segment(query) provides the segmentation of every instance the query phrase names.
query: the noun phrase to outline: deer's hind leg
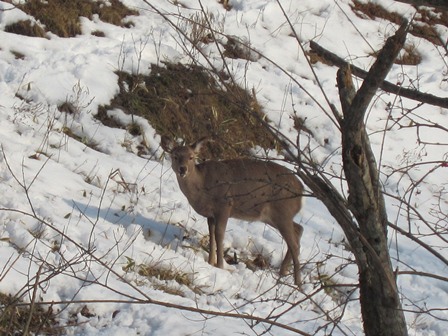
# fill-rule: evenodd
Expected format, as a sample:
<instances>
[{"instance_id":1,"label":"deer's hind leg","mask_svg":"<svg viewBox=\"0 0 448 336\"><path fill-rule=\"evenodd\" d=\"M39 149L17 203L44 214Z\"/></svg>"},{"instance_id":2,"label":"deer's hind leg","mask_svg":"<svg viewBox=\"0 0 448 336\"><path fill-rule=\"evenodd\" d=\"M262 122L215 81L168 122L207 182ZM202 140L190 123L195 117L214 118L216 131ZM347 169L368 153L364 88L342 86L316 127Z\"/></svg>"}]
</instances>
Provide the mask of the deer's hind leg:
<instances>
[{"instance_id":1,"label":"deer's hind leg","mask_svg":"<svg viewBox=\"0 0 448 336\"><path fill-rule=\"evenodd\" d=\"M290 265L292 261L292 255L290 250L288 246L286 255L283 261L282 262L280 270L280 275L283 276L287 274ZM297 238L298 247L297 250L297 254L299 261L300 259L300 243L301 237L303 233L303 228L301 225L294 222L294 227Z\"/></svg>"},{"instance_id":2,"label":"deer's hind leg","mask_svg":"<svg viewBox=\"0 0 448 336\"><path fill-rule=\"evenodd\" d=\"M299 224L292 222L292 224L282 228L282 227L277 226L285 241L288 247L286 255L281 265L280 270L280 275L283 276L287 274L292 260L293 263L295 284L300 286L301 282L300 267L299 257L300 251L300 241L303 231L303 227Z\"/></svg>"}]
</instances>

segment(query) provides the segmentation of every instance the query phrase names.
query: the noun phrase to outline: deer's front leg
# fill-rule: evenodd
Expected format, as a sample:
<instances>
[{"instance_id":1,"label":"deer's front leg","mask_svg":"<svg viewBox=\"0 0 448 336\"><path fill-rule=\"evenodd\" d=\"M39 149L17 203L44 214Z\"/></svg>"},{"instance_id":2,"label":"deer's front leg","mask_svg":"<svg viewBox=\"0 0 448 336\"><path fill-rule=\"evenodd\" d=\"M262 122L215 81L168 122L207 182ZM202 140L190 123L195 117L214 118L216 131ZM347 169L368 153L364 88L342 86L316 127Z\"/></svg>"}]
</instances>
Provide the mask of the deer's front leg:
<instances>
[{"instance_id":1,"label":"deer's front leg","mask_svg":"<svg viewBox=\"0 0 448 336\"><path fill-rule=\"evenodd\" d=\"M216 243L215 230L216 224L215 226L215 221L213 217L208 217L207 219L209 230L209 254L208 263L212 265L216 265L217 261L216 252L217 248Z\"/></svg>"},{"instance_id":2,"label":"deer's front leg","mask_svg":"<svg viewBox=\"0 0 448 336\"><path fill-rule=\"evenodd\" d=\"M216 216L215 217L215 237L216 241L217 259L217 265L215 265L219 268L223 268L224 266L224 257L223 242L227 224L227 221L229 217L229 211L226 210Z\"/></svg>"}]
</instances>

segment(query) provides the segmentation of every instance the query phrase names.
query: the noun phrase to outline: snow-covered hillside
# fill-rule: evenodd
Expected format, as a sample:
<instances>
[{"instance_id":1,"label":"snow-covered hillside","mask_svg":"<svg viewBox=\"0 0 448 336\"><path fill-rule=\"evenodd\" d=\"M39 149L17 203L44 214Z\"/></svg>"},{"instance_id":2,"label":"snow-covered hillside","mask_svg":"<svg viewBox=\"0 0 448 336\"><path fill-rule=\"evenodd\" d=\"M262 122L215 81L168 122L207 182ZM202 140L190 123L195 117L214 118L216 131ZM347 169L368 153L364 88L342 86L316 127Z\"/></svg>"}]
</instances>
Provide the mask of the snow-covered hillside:
<instances>
[{"instance_id":1,"label":"snow-covered hillside","mask_svg":"<svg viewBox=\"0 0 448 336\"><path fill-rule=\"evenodd\" d=\"M187 43L164 18L143 0L123 0L128 7L139 11L140 15L128 18L134 23L131 28L118 27L95 19L82 18L83 34L70 38L61 38L50 33L48 39L5 33L4 28L11 23L32 18L9 3L0 1L0 232L0 292L8 294L26 293L21 299L53 302L61 325L68 324L63 333L74 335L207 335L259 334L289 335L295 330L314 335L362 335L362 324L356 287L358 274L340 228L321 203L312 197L307 198L303 209L296 219L306 228L302 238L303 292L296 290L291 275L279 281L278 270L286 248L278 232L262 224L229 220L224 246L241 258L263 255L270 263L267 268L253 271L244 263L229 265L223 270L207 265L207 252L201 248L207 236L207 221L193 211L180 191L174 174L159 145L160 137L146 120L136 117L152 155L139 158L133 149L143 140L125 130L105 126L94 117L99 106L108 104L119 90L116 70L149 74L151 64L162 65L162 61L192 63L179 41ZM150 3L175 23L187 27L182 18L191 18L200 11L213 14L217 29L224 34L239 37L266 57L248 61L244 59L226 59L237 82L256 90L258 100L274 125L294 141L297 136L292 115L296 112L315 134L309 145L316 161L340 175L340 136L334 122L317 106L315 100L326 106L324 97L278 3L270 0L232 0L229 12L216 0L157 0ZM347 1L282 0L283 7L305 46L311 39L366 71L375 60L371 56L398 27L387 20L363 18L354 14ZM367 124L372 143L382 166L396 167L398 163L447 161L446 133L435 128L417 135L413 128L406 129L390 123L393 114L401 111L388 109L389 103L398 105L395 95L380 93L369 113ZM445 335L448 329L448 282L404 273L398 280L411 335ZM408 40L420 53L422 60L418 66L395 65L388 77L389 81L446 98L448 89L446 57L444 49L424 40L409 35ZM392 257L399 270L413 270L447 276L446 266L406 237L390 232ZM414 203L424 211L434 206L435 196L440 195L440 213L446 215L448 167L427 176L415 193ZM337 68L316 62L314 69L331 103L339 107L335 78ZM195 55L204 66L222 67L222 59L214 43L203 45L204 55ZM445 127L448 121L447 109L424 105L415 112ZM389 0L376 0L384 7L411 19L415 13L414 7ZM386 190L404 190L409 177L393 177L384 180ZM407 225L406 218L400 218L400 203L389 200L390 220L398 225ZM262 323L257 320L199 314L195 309L269 319L271 323ZM125 125L131 123L131 117L117 108L110 112ZM77 108L74 113L60 112L57 107L67 101ZM444 41L448 39L448 29L440 24L436 28ZM445 146L420 146L417 136L424 142L445 142ZM340 290L323 289L322 283L342 285ZM414 108L418 103L403 99L402 108ZM418 180L428 171L422 166L422 170L409 178ZM448 257L446 245L435 247L444 257ZM427 244L435 244L440 241L428 235ZM105 37L92 36L93 31L104 31ZM171 305L190 307L190 311L175 309ZM299 87L280 68L300 83ZM446 218L438 224L447 227Z\"/></svg>"}]
</instances>

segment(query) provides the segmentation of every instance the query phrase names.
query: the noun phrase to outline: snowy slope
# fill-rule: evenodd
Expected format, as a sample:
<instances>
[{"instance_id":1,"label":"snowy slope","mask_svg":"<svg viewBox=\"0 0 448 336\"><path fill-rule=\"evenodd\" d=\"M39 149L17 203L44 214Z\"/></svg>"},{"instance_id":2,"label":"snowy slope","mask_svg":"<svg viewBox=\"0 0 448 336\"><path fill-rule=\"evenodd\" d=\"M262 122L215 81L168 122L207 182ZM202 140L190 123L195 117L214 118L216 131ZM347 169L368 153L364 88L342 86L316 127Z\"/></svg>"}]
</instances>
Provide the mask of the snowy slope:
<instances>
[{"instance_id":1,"label":"snowy slope","mask_svg":"<svg viewBox=\"0 0 448 336\"><path fill-rule=\"evenodd\" d=\"M294 290L291 277L278 284L278 270L285 248L279 233L261 224L230 220L224 245L240 253L269 256L272 264L267 270L250 271L244 264L230 265L224 271L207 265L207 254L199 248L200 241L207 233L206 221L191 209L178 187L168 161L160 159L159 137L145 120L139 120L154 155L149 159L139 157L129 150L141 141L124 130L108 128L93 117L99 105L107 104L118 91L116 70L149 73L151 64L163 61L190 62L179 44L181 36L143 1L125 0L126 5L139 10L141 15L130 18L136 25L129 30L94 20L83 19L83 35L67 39L52 35L50 39L34 38L5 33L4 26L27 16L18 9L0 11L0 18L0 190L2 197L0 203L0 293L26 292L39 279L38 296L44 302L78 301L68 306L59 305L61 324L77 322L65 332L74 335L180 335L202 334L225 335L262 333L270 325L229 318L208 316L148 303L135 305L131 301L152 300L222 312L249 314L260 317L282 315L275 321L311 334L358 335L363 332L358 301L348 300L341 323L335 328L330 321L341 312L333 309L345 298L331 296L319 287L319 277L339 272L332 280L340 284L357 284L357 272L343 243L343 233L322 205L310 197L296 220L306 227L302 243L301 261L308 261L303 270L304 293ZM277 65L263 58L255 62L228 60L236 79L257 90L257 97L271 121L294 140L296 135L290 115L296 110L314 132L315 159L338 173L340 139L334 123L325 115L305 91L322 103L323 96L277 3L269 0L231 0L232 10L226 12L216 0L203 0L202 5L217 18L225 34L240 36ZM301 39L313 40L366 70L375 59L364 56L379 49L397 27L387 21L363 19L354 15L346 1L281 1ZM447 308L448 288L445 282L404 274L399 279L411 335L444 335L448 327L446 312L434 312L441 319L415 313L410 301L427 308ZM368 125L372 143L385 167L409 159L404 153L418 148L414 132L396 128L384 135L383 130L390 117L385 106L396 98L382 93L369 114ZM446 66L440 59L442 51L428 42L410 36L409 40L424 52L420 66L395 66L387 78L392 82L402 81L405 86L417 78L419 90L443 97L447 95ZM391 253L399 267L409 264L421 271L447 275L447 270L426 252L401 236L392 235ZM447 184L448 172L446 168L432 175L415 200L421 207L430 206L434 194ZM177 23L180 15L188 17L201 9L198 0L182 0L183 7L161 0L153 4ZM138 264L176 270L188 278L189 285L139 275L136 271ZM335 78L336 68L317 63L315 70L330 101L339 107ZM424 105L418 112L440 124L447 124L447 110ZM416 12L412 7L387 0L375 1L410 18ZM446 160L446 147L426 146L425 160ZM80 110L73 114L62 113L56 107L66 101L76 102ZM221 60L214 44L203 46L214 65L219 67ZM442 140L444 133L435 132L422 134L426 140ZM389 190L404 188L398 179L386 180ZM83 300L95 301L86 305L94 317L82 316ZM277 68L283 68L304 87L299 88ZM270 332L275 335L290 335L291 331L275 327ZM63 133L67 127L84 140L77 141ZM390 202L390 218L397 217L397 206ZM117 109L116 117L128 123L130 118ZM94 30L105 31L105 38L89 35ZM10 3L0 2L0 9L11 9ZM411 108L416 103L405 100L402 105ZM439 26L443 38L448 38L447 30ZM16 58L12 52L23 54L24 58ZM30 300L32 289L24 298ZM446 249L438 250L447 257ZM350 298L357 298L356 290Z\"/></svg>"}]
</instances>

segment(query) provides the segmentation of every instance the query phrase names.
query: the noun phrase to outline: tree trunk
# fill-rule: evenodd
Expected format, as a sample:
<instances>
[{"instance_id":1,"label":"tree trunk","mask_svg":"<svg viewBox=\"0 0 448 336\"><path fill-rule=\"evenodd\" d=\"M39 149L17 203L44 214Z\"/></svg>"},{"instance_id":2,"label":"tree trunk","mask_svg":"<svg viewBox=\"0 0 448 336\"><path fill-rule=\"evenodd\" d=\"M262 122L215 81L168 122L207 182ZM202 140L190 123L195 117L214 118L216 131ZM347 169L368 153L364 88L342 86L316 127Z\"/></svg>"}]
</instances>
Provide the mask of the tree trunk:
<instances>
[{"instance_id":1,"label":"tree trunk","mask_svg":"<svg viewBox=\"0 0 448 336\"><path fill-rule=\"evenodd\" d=\"M407 330L388 250L387 239L387 214L385 209L384 198L379 185L377 166L364 125L364 117L369 103L386 76L404 43L407 31L407 24L403 24L394 36L388 39L386 43L359 90L355 92L349 68L338 70L338 81L344 118L342 122L342 151L344 171L349 190L348 207L356 219L359 227L359 240L355 244L361 243L362 248L353 249L359 268L360 298L365 334L369 336L388 336L407 335Z\"/></svg>"},{"instance_id":2,"label":"tree trunk","mask_svg":"<svg viewBox=\"0 0 448 336\"><path fill-rule=\"evenodd\" d=\"M407 335L406 324L390 259L387 242L387 218L385 210L383 196L379 191L375 182L377 174L376 166L373 157L369 157L370 147L366 133L364 123L358 128L343 129L343 145L344 169L349 187L349 206L359 225L360 238L363 248L356 253L359 268L360 300L365 332L367 336Z\"/></svg>"}]
</instances>

